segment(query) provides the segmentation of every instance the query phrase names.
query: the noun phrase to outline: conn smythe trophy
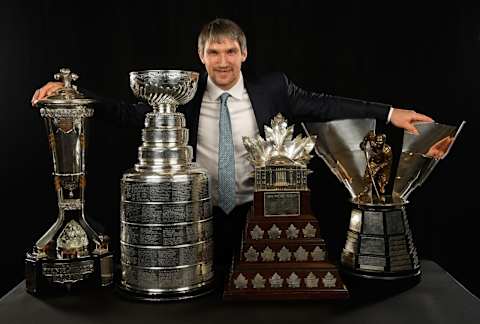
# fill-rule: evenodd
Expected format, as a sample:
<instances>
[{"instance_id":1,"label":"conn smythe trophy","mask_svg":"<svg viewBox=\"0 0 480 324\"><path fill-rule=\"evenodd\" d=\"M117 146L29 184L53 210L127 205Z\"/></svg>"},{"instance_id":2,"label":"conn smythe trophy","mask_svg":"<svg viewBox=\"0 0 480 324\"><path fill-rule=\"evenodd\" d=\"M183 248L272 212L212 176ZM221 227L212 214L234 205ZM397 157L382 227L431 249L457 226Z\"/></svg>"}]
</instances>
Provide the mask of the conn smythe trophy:
<instances>
[{"instance_id":1,"label":"conn smythe trophy","mask_svg":"<svg viewBox=\"0 0 480 324\"><path fill-rule=\"evenodd\" d=\"M192 147L188 145L188 131L183 113L176 112L177 106L185 104L192 99L197 88L198 76L197 72L167 70L149 70L130 73L130 83L133 93L140 99L153 107L153 112L146 114L145 127L142 132L143 143L138 150L139 161L133 168L125 172L121 181L121 281L118 287L129 297L140 300L157 301L190 298L209 292L213 287L213 222L209 188L209 179L205 170L197 167L192 161Z\"/></svg>"},{"instance_id":2,"label":"conn smythe trophy","mask_svg":"<svg viewBox=\"0 0 480 324\"><path fill-rule=\"evenodd\" d=\"M464 123L457 127L435 123L417 123L418 135L404 132L403 143L396 170L392 162L395 150L386 143L386 138L384 134L375 133L375 120L365 119L341 120L320 123L305 123L304 128L306 132L317 136L315 151L324 161L330 169L347 188L351 196L352 207L349 227L345 244L341 257L342 270L351 278L364 279L375 279L380 283L418 279L421 272L417 253L409 226L405 206L412 191L423 183L440 160L446 156ZM387 187L394 188L388 193ZM387 186L391 180L395 183Z\"/></svg>"},{"instance_id":3,"label":"conn smythe trophy","mask_svg":"<svg viewBox=\"0 0 480 324\"><path fill-rule=\"evenodd\" d=\"M232 267L224 293L224 299L339 299L348 297L348 293L340 277L336 266L327 260L327 252L326 245L320 234L319 223L312 213L310 206L310 192L307 185L307 175L311 172L306 166L311 157L309 153L313 149L315 139L310 137L303 138L299 135L292 140L293 126L287 127L287 121L279 114L271 121L271 128L265 126L266 140L259 136L255 139L244 137L244 144L249 154L249 158L255 168L255 189L253 206L248 215L240 251L234 258Z\"/></svg>"},{"instance_id":4,"label":"conn smythe trophy","mask_svg":"<svg viewBox=\"0 0 480 324\"><path fill-rule=\"evenodd\" d=\"M57 193L59 214L56 221L52 226L35 244L32 252L28 253L25 261L26 265L26 285L27 291L33 294L41 294L57 291L66 291L79 286L105 286L112 283L113 260L108 248L108 237L96 233L86 222L84 211L84 193L86 185L86 152L88 119L93 115L93 109L89 106L95 101L85 97L71 83L79 77L68 69L61 69L59 73L55 75L55 79L64 83L63 87L58 90L50 96L36 103L47 127L49 144L53 158L54 179L55 189Z\"/></svg>"}]
</instances>

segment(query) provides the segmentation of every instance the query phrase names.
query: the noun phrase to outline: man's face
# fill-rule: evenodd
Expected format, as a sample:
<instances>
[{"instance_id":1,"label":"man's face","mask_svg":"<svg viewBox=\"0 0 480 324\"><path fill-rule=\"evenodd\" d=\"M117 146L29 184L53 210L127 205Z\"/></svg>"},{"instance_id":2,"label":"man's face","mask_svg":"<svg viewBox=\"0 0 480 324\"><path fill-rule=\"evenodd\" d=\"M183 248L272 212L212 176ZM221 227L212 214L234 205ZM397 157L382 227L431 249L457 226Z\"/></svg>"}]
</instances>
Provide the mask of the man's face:
<instances>
[{"instance_id":1,"label":"man's face","mask_svg":"<svg viewBox=\"0 0 480 324\"><path fill-rule=\"evenodd\" d=\"M205 66L208 74L213 82L220 88L224 90L230 89L239 79L240 75L241 65L246 59L247 55L247 51L242 52L238 41L225 37L218 42L210 41L206 42L203 52L199 52L200 59Z\"/></svg>"},{"instance_id":2,"label":"man's face","mask_svg":"<svg viewBox=\"0 0 480 324\"><path fill-rule=\"evenodd\" d=\"M382 147L384 143L384 137L380 135L377 135L375 138L375 143L377 148L382 148Z\"/></svg>"}]
</instances>

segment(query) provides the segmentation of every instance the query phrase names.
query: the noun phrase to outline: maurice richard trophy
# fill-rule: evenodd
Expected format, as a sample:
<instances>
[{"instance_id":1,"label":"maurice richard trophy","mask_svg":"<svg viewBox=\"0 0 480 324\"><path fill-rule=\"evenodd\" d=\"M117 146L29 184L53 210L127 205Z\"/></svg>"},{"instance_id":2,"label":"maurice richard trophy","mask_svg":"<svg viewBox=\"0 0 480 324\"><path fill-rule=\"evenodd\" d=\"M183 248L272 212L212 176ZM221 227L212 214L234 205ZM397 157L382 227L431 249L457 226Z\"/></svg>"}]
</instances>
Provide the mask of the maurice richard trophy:
<instances>
[{"instance_id":1,"label":"maurice richard trophy","mask_svg":"<svg viewBox=\"0 0 480 324\"><path fill-rule=\"evenodd\" d=\"M113 275L113 258L108 246L109 240L107 236L97 234L86 222L84 210L84 193L86 185L86 152L88 119L94 114L91 105L95 102L77 91L72 82L78 79L77 75L64 68L54 76L56 80L63 82L63 86L50 96L40 101L35 105L40 108L40 114L44 118L48 134L48 140L53 159L53 168L54 184L57 195L59 213L56 221L46 233L36 242L32 251L28 253L25 260L26 266L26 287L28 292L37 295L67 291L79 287L94 287L106 286L112 283Z\"/></svg>"},{"instance_id":2,"label":"maurice richard trophy","mask_svg":"<svg viewBox=\"0 0 480 324\"><path fill-rule=\"evenodd\" d=\"M348 119L319 123L304 123L304 128L307 133L317 136L315 151L324 161L330 169L345 186L351 195L351 216L345 244L341 257L341 269L354 284L368 282L367 287L376 282L383 287L396 283L418 282L421 272L420 265L408 221L406 211L409 196L414 189L423 184L439 161L445 157L463 126L464 122L458 127L435 123L417 123L418 135L411 134L404 131L403 144L399 152L398 163L393 164L396 149L387 144L385 134L375 132L375 120L367 119Z\"/></svg>"},{"instance_id":3,"label":"maurice richard trophy","mask_svg":"<svg viewBox=\"0 0 480 324\"><path fill-rule=\"evenodd\" d=\"M153 112L146 114L145 127L142 131L142 144L138 150L138 161L133 168L125 172L121 181L121 281L118 287L123 295L135 299L149 301L160 301L190 298L210 292L213 288L213 224L208 175L205 170L198 167L192 161L193 156L192 147L188 145L188 131L184 115L176 110L177 106L190 102L196 92L198 81L198 73L194 72L174 70L148 70L130 73L130 86L136 97L153 107Z\"/></svg>"},{"instance_id":4,"label":"maurice richard trophy","mask_svg":"<svg viewBox=\"0 0 480 324\"><path fill-rule=\"evenodd\" d=\"M248 215L239 253L235 255L224 293L224 298L229 300L246 299L278 300L289 299L343 299L349 296L340 276L336 266L328 261L326 244L321 236L319 223L311 211L310 193L307 183L307 175L311 172L306 166L311 157L310 152L314 147L315 137L302 138L300 135L293 139L293 126L287 127L287 121L279 113L271 122L271 127L265 126L266 138L242 138L251 162L254 166L255 189L253 206Z\"/></svg>"}]
</instances>

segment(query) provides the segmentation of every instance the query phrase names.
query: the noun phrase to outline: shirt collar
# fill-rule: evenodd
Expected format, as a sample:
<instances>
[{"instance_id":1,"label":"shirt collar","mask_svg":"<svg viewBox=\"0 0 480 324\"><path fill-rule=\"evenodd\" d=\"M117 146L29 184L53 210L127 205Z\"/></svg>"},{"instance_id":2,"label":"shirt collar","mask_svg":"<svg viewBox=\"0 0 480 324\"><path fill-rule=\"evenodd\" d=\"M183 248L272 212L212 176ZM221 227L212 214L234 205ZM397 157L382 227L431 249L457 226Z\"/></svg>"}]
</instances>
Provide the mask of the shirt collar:
<instances>
[{"instance_id":1,"label":"shirt collar","mask_svg":"<svg viewBox=\"0 0 480 324\"><path fill-rule=\"evenodd\" d=\"M233 87L228 90L224 90L220 88L216 85L214 83L208 75L206 90L211 100L217 100L222 94L226 92L228 93L233 97L237 99L241 99L245 88L244 87L243 76L241 72L240 71L240 76L238 81L237 82Z\"/></svg>"}]
</instances>

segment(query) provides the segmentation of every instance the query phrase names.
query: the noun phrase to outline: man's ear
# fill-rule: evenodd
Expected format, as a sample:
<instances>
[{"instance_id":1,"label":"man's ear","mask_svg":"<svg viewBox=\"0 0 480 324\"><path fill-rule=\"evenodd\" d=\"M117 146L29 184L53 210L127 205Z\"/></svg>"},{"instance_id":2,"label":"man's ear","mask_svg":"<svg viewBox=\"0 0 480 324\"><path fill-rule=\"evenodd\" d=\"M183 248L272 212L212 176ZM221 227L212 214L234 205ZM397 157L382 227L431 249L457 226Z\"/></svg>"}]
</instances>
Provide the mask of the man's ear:
<instances>
[{"instance_id":1,"label":"man's ear","mask_svg":"<svg viewBox=\"0 0 480 324\"><path fill-rule=\"evenodd\" d=\"M245 61L247 57L247 50L246 48L243 52L242 50L242 63L245 62Z\"/></svg>"},{"instance_id":2,"label":"man's ear","mask_svg":"<svg viewBox=\"0 0 480 324\"><path fill-rule=\"evenodd\" d=\"M201 50L199 48L197 52L200 59L203 64L205 64L203 57L203 54Z\"/></svg>"}]
</instances>

